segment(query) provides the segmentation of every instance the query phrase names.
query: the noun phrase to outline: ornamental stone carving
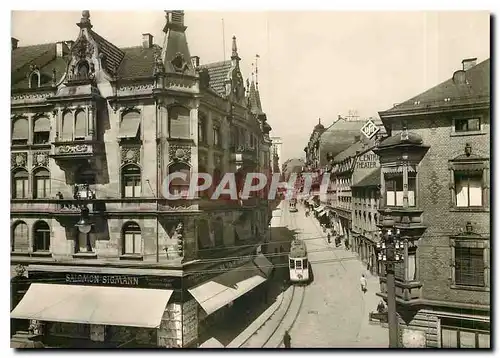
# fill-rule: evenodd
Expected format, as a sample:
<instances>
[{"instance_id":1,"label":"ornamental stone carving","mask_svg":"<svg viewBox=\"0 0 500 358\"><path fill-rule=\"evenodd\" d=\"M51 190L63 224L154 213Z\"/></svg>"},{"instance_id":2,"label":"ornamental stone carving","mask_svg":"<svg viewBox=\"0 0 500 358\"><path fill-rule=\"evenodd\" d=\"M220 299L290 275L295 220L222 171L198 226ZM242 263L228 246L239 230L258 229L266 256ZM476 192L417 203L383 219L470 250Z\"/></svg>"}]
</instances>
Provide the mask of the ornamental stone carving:
<instances>
[{"instance_id":1,"label":"ornamental stone carving","mask_svg":"<svg viewBox=\"0 0 500 358\"><path fill-rule=\"evenodd\" d=\"M60 154L69 154L76 153L74 154L90 153L92 148L88 145L80 144L78 145L66 145L59 147L57 151L59 155Z\"/></svg>"},{"instance_id":2,"label":"ornamental stone carving","mask_svg":"<svg viewBox=\"0 0 500 358\"><path fill-rule=\"evenodd\" d=\"M33 159L32 163L33 167L44 166L48 166L48 152L37 152L33 153Z\"/></svg>"},{"instance_id":3,"label":"ornamental stone carving","mask_svg":"<svg viewBox=\"0 0 500 358\"><path fill-rule=\"evenodd\" d=\"M191 147L189 146L171 145L169 148L169 152L170 160L173 161L182 161L188 163L191 161Z\"/></svg>"},{"instance_id":4,"label":"ornamental stone carving","mask_svg":"<svg viewBox=\"0 0 500 358\"><path fill-rule=\"evenodd\" d=\"M11 153L11 168L26 168L27 164L27 153L25 152L19 152L17 153Z\"/></svg>"},{"instance_id":5,"label":"ornamental stone carving","mask_svg":"<svg viewBox=\"0 0 500 358\"><path fill-rule=\"evenodd\" d=\"M138 147L122 147L121 150L121 165L133 163L138 164L140 161L140 148Z\"/></svg>"},{"instance_id":6,"label":"ornamental stone carving","mask_svg":"<svg viewBox=\"0 0 500 358\"><path fill-rule=\"evenodd\" d=\"M80 59L84 59L93 55L94 49L93 45L89 42L85 36L82 36L73 47L72 51L76 57L77 56Z\"/></svg>"}]
</instances>

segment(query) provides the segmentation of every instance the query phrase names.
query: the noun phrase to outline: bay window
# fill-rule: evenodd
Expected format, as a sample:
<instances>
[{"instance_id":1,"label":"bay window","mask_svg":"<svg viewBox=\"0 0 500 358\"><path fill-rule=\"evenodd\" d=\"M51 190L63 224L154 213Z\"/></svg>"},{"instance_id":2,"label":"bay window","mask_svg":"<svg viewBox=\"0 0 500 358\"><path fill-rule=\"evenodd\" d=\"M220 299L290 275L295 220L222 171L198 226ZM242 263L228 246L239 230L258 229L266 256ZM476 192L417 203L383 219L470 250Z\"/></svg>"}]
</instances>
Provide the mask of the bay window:
<instances>
[{"instance_id":1,"label":"bay window","mask_svg":"<svg viewBox=\"0 0 500 358\"><path fill-rule=\"evenodd\" d=\"M404 183L402 174L398 176L390 176L386 177L385 181L386 191L386 206L404 207ZM416 178L415 173L408 173L408 187L407 191L408 199L408 206L412 207L416 206Z\"/></svg>"}]
</instances>

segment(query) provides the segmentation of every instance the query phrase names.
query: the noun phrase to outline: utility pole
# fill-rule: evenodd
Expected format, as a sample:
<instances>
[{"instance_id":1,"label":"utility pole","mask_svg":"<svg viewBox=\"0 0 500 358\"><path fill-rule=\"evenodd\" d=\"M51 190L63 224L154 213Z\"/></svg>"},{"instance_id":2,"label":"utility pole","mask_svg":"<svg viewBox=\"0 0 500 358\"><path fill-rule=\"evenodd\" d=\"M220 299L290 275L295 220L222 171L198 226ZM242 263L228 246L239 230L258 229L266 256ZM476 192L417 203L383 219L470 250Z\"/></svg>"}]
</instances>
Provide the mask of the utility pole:
<instances>
[{"instance_id":1,"label":"utility pole","mask_svg":"<svg viewBox=\"0 0 500 358\"><path fill-rule=\"evenodd\" d=\"M401 252L403 246L400 240L400 229L394 229L394 221L391 215L391 210L386 208L384 218L381 224L379 225L380 229L379 233L381 240L377 243L378 259L379 261L384 263L386 267L387 302L388 308L389 342L389 348L398 348L398 344L399 340L398 335L398 318L396 308L395 279L395 264L403 261L404 256Z\"/></svg>"}]
</instances>

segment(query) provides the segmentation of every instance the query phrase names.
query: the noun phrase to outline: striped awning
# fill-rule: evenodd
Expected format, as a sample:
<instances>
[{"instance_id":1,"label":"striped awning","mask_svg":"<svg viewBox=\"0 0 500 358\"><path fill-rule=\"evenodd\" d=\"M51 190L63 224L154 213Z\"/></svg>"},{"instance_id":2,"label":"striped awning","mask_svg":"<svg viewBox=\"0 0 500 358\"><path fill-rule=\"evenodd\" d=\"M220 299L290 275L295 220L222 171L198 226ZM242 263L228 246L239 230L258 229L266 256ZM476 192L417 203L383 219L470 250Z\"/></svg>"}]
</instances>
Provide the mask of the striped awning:
<instances>
[{"instance_id":1,"label":"striped awning","mask_svg":"<svg viewBox=\"0 0 500 358\"><path fill-rule=\"evenodd\" d=\"M140 123L140 117L139 115L135 116L128 116L121 121L119 133L118 137L123 138L133 138L137 135Z\"/></svg>"}]
</instances>

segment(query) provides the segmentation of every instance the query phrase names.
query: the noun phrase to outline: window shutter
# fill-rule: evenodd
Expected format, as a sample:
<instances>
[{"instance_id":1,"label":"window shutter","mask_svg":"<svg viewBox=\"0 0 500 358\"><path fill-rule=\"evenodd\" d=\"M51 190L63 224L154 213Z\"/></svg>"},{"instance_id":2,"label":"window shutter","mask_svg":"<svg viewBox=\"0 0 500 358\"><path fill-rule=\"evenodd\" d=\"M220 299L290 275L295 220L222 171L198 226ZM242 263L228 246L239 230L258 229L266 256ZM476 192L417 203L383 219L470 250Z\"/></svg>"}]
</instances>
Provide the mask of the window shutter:
<instances>
[{"instance_id":1,"label":"window shutter","mask_svg":"<svg viewBox=\"0 0 500 358\"><path fill-rule=\"evenodd\" d=\"M170 130L169 136L173 138L177 138L190 139L190 112L188 109L181 107L171 107L169 110L169 122L170 126L169 130Z\"/></svg>"}]
</instances>

